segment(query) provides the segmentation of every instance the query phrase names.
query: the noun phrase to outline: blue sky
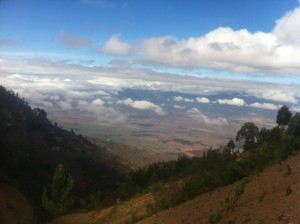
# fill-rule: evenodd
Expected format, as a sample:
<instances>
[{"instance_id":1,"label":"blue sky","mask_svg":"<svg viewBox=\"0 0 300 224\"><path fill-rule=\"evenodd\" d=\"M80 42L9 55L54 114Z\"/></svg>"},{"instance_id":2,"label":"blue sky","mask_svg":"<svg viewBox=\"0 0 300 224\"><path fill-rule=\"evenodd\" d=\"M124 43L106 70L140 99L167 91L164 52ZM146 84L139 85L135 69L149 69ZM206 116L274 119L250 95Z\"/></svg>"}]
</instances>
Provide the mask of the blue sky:
<instances>
[{"instance_id":1,"label":"blue sky","mask_svg":"<svg viewBox=\"0 0 300 224\"><path fill-rule=\"evenodd\" d=\"M25 54L42 56L50 59L61 60L84 58L88 60L95 60L99 63L108 62L113 58L111 55L95 53L94 49L101 46L114 35L118 35L119 39L126 42L135 43L142 41L146 38L166 36L172 36L181 39L201 36L220 27L229 27L235 30L246 29L252 33L258 31L271 32L275 26L276 20L281 18L285 13L292 10L298 6L298 2L294 0L268 0L260 1L256 0L242 1L237 0L225 1L220 0L202 1L189 0L185 1L158 0L150 1L135 1L125 0L121 1L107 0L66 0L60 1L56 0L50 1L43 0L39 1L33 0L1 0L0 5L0 24L1 28L0 39L5 40L11 40L15 43L8 46L2 45L0 49L2 57L17 52L15 56ZM62 32L71 37L89 40L91 44L79 49L73 49L61 43L60 37Z\"/></svg>"},{"instance_id":2,"label":"blue sky","mask_svg":"<svg viewBox=\"0 0 300 224\"><path fill-rule=\"evenodd\" d=\"M147 109L162 117L169 113L164 103L152 102L148 99L141 100L133 99L121 99L117 93L125 89L156 91L174 91L182 102L197 103L197 97L206 103L272 110L277 110L280 105L287 104L295 111L300 111L299 101L300 75L300 7L298 0L249 0L245 1L235 0L212 0L208 1L192 0L154 0L150 1L128 0L0 0L0 84L18 92L35 104L47 107L58 107L65 110L85 107L98 108L97 116L105 118L105 114L115 114L126 121L126 116L119 107L123 105L139 110ZM179 105L174 105L174 110L201 112L196 108L184 108ZM236 97L213 100L216 95L230 95L236 93ZM185 99L183 94L196 94L193 99ZM246 102L246 97L254 97L258 101Z\"/></svg>"}]
</instances>

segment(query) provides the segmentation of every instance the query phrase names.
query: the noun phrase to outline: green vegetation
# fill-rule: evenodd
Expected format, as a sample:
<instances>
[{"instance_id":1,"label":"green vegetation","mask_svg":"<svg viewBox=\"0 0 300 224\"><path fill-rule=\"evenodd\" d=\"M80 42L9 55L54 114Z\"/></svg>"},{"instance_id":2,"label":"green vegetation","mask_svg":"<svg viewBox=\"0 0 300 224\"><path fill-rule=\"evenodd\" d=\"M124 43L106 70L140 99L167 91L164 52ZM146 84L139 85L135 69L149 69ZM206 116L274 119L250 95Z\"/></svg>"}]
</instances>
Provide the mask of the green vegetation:
<instances>
[{"instance_id":1,"label":"green vegetation","mask_svg":"<svg viewBox=\"0 0 300 224\"><path fill-rule=\"evenodd\" d=\"M66 174L65 170L62 164L59 164L56 168L53 175L52 184L49 190L49 191L45 187L42 197L42 205L47 212L53 217L56 217L66 212L70 207L73 203L74 201L72 197L72 191L74 183L74 181L71 176Z\"/></svg>"},{"instance_id":2,"label":"green vegetation","mask_svg":"<svg viewBox=\"0 0 300 224\"><path fill-rule=\"evenodd\" d=\"M243 142L243 149L246 150L244 151L253 149L255 146L256 141L259 130L257 126L253 123L252 122L248 122L244 124L238 132L236 137L236 141Z\"/></svg>"},{"instance_id":3,"label":"green vegetation","mask_svg":"<svg viewBox=\"0 0 300 224\"><path fill-rule=\"evenodd\" d=\"M289 122L292 116L292 114L289 110L289 108L285 105L283 105L278 111L278 113L276 119L276 123L280 126L288 125Z\"/></svg>"}]
</instances>

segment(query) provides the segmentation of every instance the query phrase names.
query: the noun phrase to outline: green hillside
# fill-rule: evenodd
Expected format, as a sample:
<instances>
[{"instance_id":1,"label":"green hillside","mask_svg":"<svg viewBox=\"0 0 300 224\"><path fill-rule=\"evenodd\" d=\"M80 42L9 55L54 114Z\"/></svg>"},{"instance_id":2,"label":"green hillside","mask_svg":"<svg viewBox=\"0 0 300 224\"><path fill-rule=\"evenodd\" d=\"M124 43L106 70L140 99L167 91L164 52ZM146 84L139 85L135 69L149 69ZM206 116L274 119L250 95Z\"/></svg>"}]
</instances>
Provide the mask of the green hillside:
<instances>
[{"instance_id":1,"label":"green hillside","mask_svg":"<svg viewBox=\"0 0 300 224\"><path fill-rule=\"evenodd\" d=\"M75 201L73 207L94 207L98 201L108 201L110 196L126 179L127 175L131 170L131 166L110 154L106 150L91 143L84 137L76 134L72 131L68 131L61 128L56 124L47 119L47 114L44 110L37 108L32 109L24 99L19 98L17 94L0 86L0 182L5 183L12 184L20 189L31 199L39 214L41 207L41 197L44 186L49 186L55 167L59 164L63 164L67 172L71 175L75 182L73 193L74 193Z\"/></svg>"}]
</instances>

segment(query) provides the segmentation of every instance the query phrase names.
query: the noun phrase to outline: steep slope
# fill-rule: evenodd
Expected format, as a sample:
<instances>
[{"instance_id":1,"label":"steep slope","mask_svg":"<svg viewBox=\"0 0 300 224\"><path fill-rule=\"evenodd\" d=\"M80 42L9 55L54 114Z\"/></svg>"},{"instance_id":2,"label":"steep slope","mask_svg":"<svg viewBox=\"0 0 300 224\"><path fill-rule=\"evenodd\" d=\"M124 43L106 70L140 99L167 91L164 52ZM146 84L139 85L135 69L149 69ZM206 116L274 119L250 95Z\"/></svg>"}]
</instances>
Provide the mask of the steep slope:
<instances>
[{"instance_id":1,"label":"steep slope","mask_svg":"<svg viewBox=\"0 0 300 224\"><path fill-rule=\"evenodd\" d=\"M232 208L220 219L218 223L229 223L233 224L244 223L300 223L300 205L299 201L300 195L300 153L278 164L275 164L267 168L257 176L253 176L247 185L244 192ZM207 223L210 215L219 213L226 203L226 200L234 194L234 189L238 183L204 194L175 208L163 211L139 222L139 224L152 224L157 223L161 224L202 223Z\"/></svg>"},{"instance_id":2,"label":"steep slope","mask_svg":"<svg viewBox=\"0 0 300 224\"><path fill-rule=\"evenodd\" d=\"M31 109L27 103L16 94L11 91L7 91L4 87L0 86L0 182L8 183L12 183L17 186L30 197L37 207L40 203L43 186L50 184L54 168L61 163L75 180L75 190L76 202L78 206L87 205L93 205L98 199L102 200L110 195L126 178L126 176L131 169L129 165L113 156L103 149L91 143L82 136L62 129L47 119L47 114L44 110L37 108Z\"/></svg>"},{"instance_id":3,"label":"steep slope","mask_svg":"<svg viewBox=\"0 0 300 224\"><path fill-rule=\"evenodd\" d=\"M286 160L280 163L276 163L266 168L259 174L252 176L237 201L226 211L226 207L231 198L235 197L235 192L241 185L241 181L232 184L201 195L178 206L158 213L138 222L138 217L147 216L147 210L150 204L155 201L155 196L151 193L138 196L128 201L116 205L108 209L96 211L88 213L74 213L59 218L50 223L68 224L73 223L79 224L88 223L117 224L128 223L151 224L179 224L222 223L226 224L251 223L299 223L300 219L300 205L299 201L300 191L300 153L290 157ZM209 222L209 218L215 214L222 214L221 219L217 222Z\"/></svg>"}]
</instances>

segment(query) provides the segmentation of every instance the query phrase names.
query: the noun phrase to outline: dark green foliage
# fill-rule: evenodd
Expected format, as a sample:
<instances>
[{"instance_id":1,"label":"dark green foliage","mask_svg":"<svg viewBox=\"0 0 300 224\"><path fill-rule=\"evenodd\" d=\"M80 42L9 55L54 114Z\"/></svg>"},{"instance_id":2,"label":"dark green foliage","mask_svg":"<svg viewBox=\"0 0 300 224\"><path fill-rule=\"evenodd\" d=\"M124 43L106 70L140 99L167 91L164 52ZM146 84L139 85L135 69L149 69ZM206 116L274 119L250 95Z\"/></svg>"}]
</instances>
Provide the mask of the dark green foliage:
<instances>
[{"instance_id":1,"label":"dark green foliage","mask_svg":"<svg viewBox=\"0 0 300 224\"><path fill-rule=\"evenodd\" d=\"M270 141L278 141L281 137L282 136L284 131L281 127L278 126L273 128L270 130Z\"/></svg>"},{"instance_id":2,"label":"dark green foliage","mask_svg":"<svg viewBox=\"0 0 300 224\"><path fill-rule=\"evenodd\" d=\"M230 139L226 146L227 149L231 151L235 148L235 144L233 140L234 139Z\"/></svg>"},{"instance_id":3,"label":"dark green foliage","mask_svg":"<svg viewBox=\"0 0 300 224\"><path fill-rule=\"evenodd\" d=\"M190 165L190 159L184 156L180 156L176 161L162 162L154 163L143 169L139 169L135 172L132 175L132 182L142 188L142 189L149 186L154 183L158 181L176 177L179 173L179 172L183 170L189 165Z\"/></svg>"},{"instance_id":4,"label":"dark green foliage","mask_svg":"<svg viewBox=\"0 0 300 224\"><path fill-rule=\"evenodd\" d=\"M285 105L283 105L278 111L276 119L277 124L280 126L287 125L289 122L292 116L292 114L289 110L289 108Z\"/></svg>"},{"instance_id":5,"label":"dark green foliage","mask_svg":"<svg viewBox=\"0 0 300 224\"><path fill-rule=\"evenodd\" d=\"M53 175L52 184L48 191L45 187L42 196L42 205L45 210L53 217L56 217L66 212L72 205L74 201L72 197L72 191L74 183L74 181L71 176L66 173L64 168L62 164L59 164L56 168Z\"/></svg>"},{"instance_id":6,"label":"dark green foliage","mask_svg":"<svg viewBox=\"0 0 300 224\"><path fill-rule=\"evenodd\" d=\"M243 142L243 146L244 150L250 150L254 148L255 147L257 134L259 133L259 129L258 128L255 124L251 122L248 122L244 124L238 132L236 137L236 141Z\"/></svg>"},{"instance_id":7,"label":"dark green foliage","mask_svg":"<svg viewBox=\"0 0 300 224\"><path fill-rule=\"evenodd\" d=\"M261 143L267 142L271 140L271 131L267 129L264 127L262 128L261 129L257 135L257 143L259 144L263 144Z\"/></svg>"},{"instance_id":8,"label":"dark green foliage","mask_svg":"<svg viewBox=\"0 0 300 224\"><path fill-rule=\"evenodd\" d=\"M287 133L294 136L300 137L300 113L296 113L291 119L289 122L288 126Z\"/></svg>"}]
</instances>

